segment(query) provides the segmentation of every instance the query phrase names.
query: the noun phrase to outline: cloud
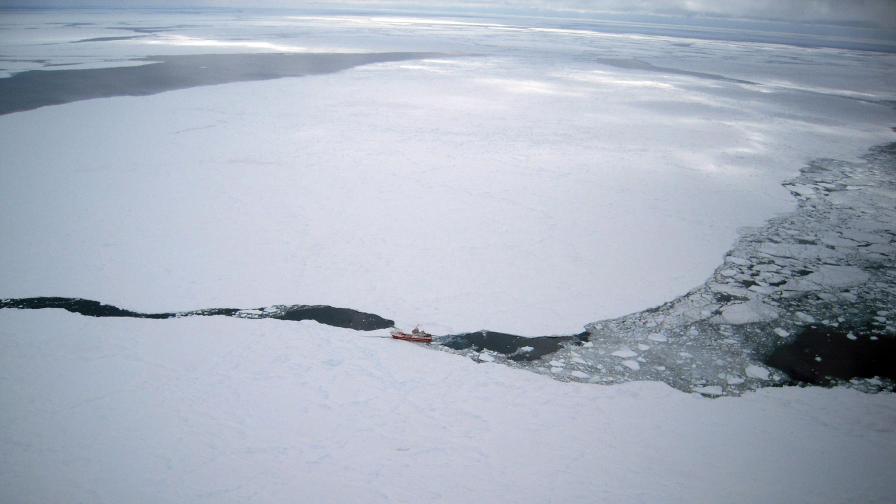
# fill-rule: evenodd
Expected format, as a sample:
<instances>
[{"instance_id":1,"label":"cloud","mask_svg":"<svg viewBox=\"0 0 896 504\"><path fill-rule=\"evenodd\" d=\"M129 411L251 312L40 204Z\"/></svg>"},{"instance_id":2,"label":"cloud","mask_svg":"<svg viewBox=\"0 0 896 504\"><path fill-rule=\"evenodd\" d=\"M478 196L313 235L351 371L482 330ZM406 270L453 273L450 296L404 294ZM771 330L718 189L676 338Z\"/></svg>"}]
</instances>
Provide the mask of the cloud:
<instances>
[{"instance_id":1,"label":"cloud","mask_svg":"<svg viewBox=\"0 0 896 504\"><path fill-rule=\"evenodd\" d=\"M411 8L415 6L430 8L527 9L562 12L591 13L609 12L615 13L670 15L689 15L838 24L874 26L884 28L896 28L896 1L892 0L630 0L419 0L408 2L393 0L315 0L311 2L299 0L51 0L0 0L0 5L73 7L80 6L187 7L191 6L299 8L304 7L372 7Z\"/></svg>"},{"instance_id":2,"label":"cloud","mask_svg":"<svg viewBox=\"0 0 896 504\"><path fill-rule=\"evenodd\" d=\"M892 0L688 0L532 0L512 1L490 0L460 0L468 5L519 6L549 10L562 10L584 12L606 12L652 14L695 15L787 21L816 22L842 24L863 24L884 27L896 27L896 3Z\"/></svg>"},{"instance_id":3,"label":"cloud","mask_svg":"<svg viewBox=\"0 0 896 504\"><path fill-rule=\"evenodd\" d=\"M609 0L560 0L559 4L594 10L634 11L646 13L702 15L792 21L837 23L858 23L882 26L896 26L896 4L891 0L725 0L637 0L631 1Z\"/></svg>"}]
</instances>

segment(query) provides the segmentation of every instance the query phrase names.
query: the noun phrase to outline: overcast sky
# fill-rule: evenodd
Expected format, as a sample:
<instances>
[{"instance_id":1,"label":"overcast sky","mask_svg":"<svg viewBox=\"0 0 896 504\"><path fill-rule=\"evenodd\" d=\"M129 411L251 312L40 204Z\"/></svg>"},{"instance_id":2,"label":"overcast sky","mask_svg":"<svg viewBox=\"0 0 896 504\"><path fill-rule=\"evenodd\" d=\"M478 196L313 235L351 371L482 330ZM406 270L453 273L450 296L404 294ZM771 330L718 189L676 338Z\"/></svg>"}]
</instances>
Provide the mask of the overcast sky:
<instances>
[{"instance_id":1,"label":"overcast sky","mask_svg":"<svg viewBox=\"0 0 896 504\"><path fill-rule=\"evenodd\" d=\"M561 11L635 13L642 14L678 14L828 23L839 24L861 24L886 28L896 28L896 0L414 0L410 2L383 0L316 0L312 2L299 0L0 0L0 5L35 6L150 6L169 7L184 6L253 7L358 6L408 7L411 3L432 8L441 6L452 7L532 8Z\"/></svg>"}]
</instances>

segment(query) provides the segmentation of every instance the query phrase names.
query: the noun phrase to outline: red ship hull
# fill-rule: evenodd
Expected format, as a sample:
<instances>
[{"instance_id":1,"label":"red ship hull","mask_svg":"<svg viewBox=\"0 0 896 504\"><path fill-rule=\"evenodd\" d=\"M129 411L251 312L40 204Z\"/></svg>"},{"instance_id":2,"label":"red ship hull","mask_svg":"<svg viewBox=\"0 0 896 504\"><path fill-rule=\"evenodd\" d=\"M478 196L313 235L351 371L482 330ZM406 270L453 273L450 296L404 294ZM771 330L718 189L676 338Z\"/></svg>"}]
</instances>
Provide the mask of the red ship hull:
<instances>
[{"instance_id":1,"label":"red ship hull","mask_svg":"<svg viewBox=\"0 0 896 504\"><path fill-rule=\"evenodd\" d=\"M413 342L424 343L432 343L432 336L415 335L404 333L398 333L394 333L390 336L394 339Z\"/></svg>"}]
</instances>

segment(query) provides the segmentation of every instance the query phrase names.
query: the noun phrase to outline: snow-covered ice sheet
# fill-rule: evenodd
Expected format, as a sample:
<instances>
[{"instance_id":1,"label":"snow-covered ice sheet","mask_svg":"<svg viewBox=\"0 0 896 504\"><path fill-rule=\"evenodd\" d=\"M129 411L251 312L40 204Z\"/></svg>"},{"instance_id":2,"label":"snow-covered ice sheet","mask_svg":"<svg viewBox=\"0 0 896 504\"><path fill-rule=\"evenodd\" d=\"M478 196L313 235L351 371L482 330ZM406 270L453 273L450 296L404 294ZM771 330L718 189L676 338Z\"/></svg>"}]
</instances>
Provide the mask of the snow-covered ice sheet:
<instances>
[{"instance_id":1,"label":"snow-covered ice sheet","mask_svg":"<svg viewBox=\"0 0 896 504\"><path fill-rule=\"evenodd\" d=\"M793 208L794 201L780 183L818 156L850 158L891 137L893 55L733 42L687 40L659 37L367 16L167 16L107 13L93 25L46 25L28 17L35 30L17 30L7 52L36 62L47 57L121 59L149 54L301 50L439 50L455 56L368 66L324 76L195 88L147 97L92 100L0 117L0 145L4 153L0 231L10 239L0 252L2 296L80 296L143 311L301 303L346 306L448 334L488 328L523 335L576 333L587 323L658 305L704 282L737 236L737 229ZM144 38L70 43L125 34Z\"/></svg>"},{"instance_id":2,"label":"snow-covered ice sheet","mask_svg":"<svg viewBox=\"0 0 896 504\"><path fill-rule=\"evenodd\" d=\"M702 346L706 333L682 324L682 335L662 328L699 312L707 324L772 324L761 334L785 341L819 313L780 313L765 303L782 272L767 257L798 257L814 269L786 293L822 286L832 303L893 282L858 270L843 257L892 255L892 237L861 226L838 230L810 227L824 247L746 239L740 243L762 260L739 256L717 269L741 226L756 226L795 207L795 197L862 210L833 178L780 187L812 158L849 159L892 139L893 54L584 30L501 22L368 16L204 14L85 11L18 13L0 25L0 73L126 65L151 54L302 52L440 51L445 57L365 66L338 74L187 89L146 97L91 100L0 117L0 266L0 297L83 296L139 311L177 311L208 307L255 307L297 303L351 307L444 334L486 328L530 335L579 332L586 323L659 305L712 278L712 283L652 314L607 322L640 324L635 338L589 326L601 337L546 357L542 373L563 380L666 379L691 395L652 381L606 386L555 380L502 365L498 353L481 350L471 359L391 340L385 332L360 333L311 323L212 317L162 320L96 319L49 310L0 312L0 500L12 502L285 502L593 502L890 502L896 487L889 473L896 451L894 395L842 389L768 388L731 398L707 399L781 381L781 374L760 364L730 329ZM869 303L875 331L891 330L892 312ZM739 300L728 309L699 294L708 288ZM685 379L669 363L699 369ZM881 183L876 204L893 197ZM747 274L763 280L745 293Z\"/></svg>"},{"instance_id":3,"label":"snow-covered ice sheet","mask_svg":"<svg viewBox=\"0 0 896 504\"><path fill-rule=\"evenodd\" d=\"M298 17L222 25L221 33L168 20L165 31L149 34L158 42L175 38L271 40L271 26L306 29L315 49L340 40L349 48L473 50L479 55L374 65L332 75L190 89L148 97L93 100L0 117L3 158L1 232L12 238L0 253L3 296L83 296L143 311L298 303L346 306L449 333L490 328L525 335L577 333L586 323L659 304L703 282L732 243L740 226L757 224L794 204L779 183L814 156L850 157L889 137L893 113L887 106L824 93L794 82L817 75L818 87L862 91L868 100L892 97L878 84L892 76L891 56L839 50L776 47L774 55L794 54L795 62L778 64L775 79L767 75L763 45L702 41L670 51L669 38L589 35L462 25L352 23ZM607 57L655 59L656 65L757 81L756 85L603 64ZM146 55L165 46L132 39L74 45L81 53ZM206 52L207 46L173 44L174 51ZM38 45L19 48L32 56Z\"/></svg>"},{"instance_id":4,"label":"snow-covered ice sheet","mask_svg":"<svg viewBox=\"0 0 896 504\"><path fill-rule=\"evenodd\" d=\"M563 382L493 364L477 364L461 357L313 323L221 318L149 320L87 318L62 312L2 310L0 316L0 500L6 502L455 502L791 502L795 503L890 502L896 488L891 472L896 452L896 403L892 394L869 395L846 389L768 388L739 398L708 399L644 381L613 387Z\"/></svg>"}]
</instances>

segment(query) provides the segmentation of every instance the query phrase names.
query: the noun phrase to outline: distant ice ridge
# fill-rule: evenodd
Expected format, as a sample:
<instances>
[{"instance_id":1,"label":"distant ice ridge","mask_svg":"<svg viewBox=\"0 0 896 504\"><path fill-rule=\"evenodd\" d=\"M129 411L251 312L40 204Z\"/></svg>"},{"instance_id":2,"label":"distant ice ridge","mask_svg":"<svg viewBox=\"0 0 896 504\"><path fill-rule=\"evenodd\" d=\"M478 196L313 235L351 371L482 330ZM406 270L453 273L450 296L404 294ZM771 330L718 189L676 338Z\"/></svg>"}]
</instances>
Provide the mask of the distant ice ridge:
<instances>
[{"instance_id":1,"label":"distant ice ridge","mask_svg":"<svg viewBox=\"0 0 896 504\"><path fill-rule=\"evenodd\" d=\"M684 391L690 390L709 396L738 395L750 389L790 382L787 375L763 363L775 349L794 340L807 327L839 328L842 337L859 344L875 345L896 336L896 143L873 149L860 163L826 159L813 162L785 185L800 202L795 213L770 220L765 226L744 233L706 284L662 306L618 318L589 324L590 341L583 345L568 343L558 351L535 362L506 362L560 379L604 383L649 380L662 381ZM872 379L851 381L851 385L868 391L894 387L893 381ZM822 364L821 356L807 355L802 367Z\"/></svg>"}]
</instances>

